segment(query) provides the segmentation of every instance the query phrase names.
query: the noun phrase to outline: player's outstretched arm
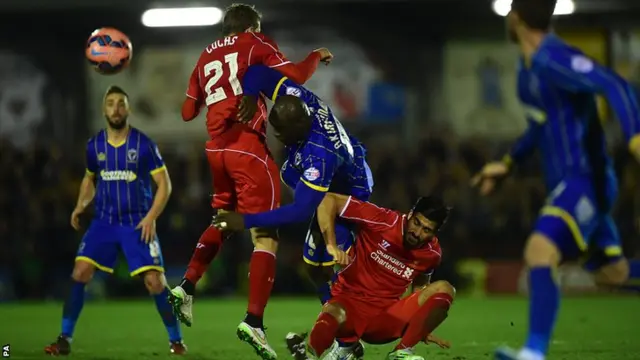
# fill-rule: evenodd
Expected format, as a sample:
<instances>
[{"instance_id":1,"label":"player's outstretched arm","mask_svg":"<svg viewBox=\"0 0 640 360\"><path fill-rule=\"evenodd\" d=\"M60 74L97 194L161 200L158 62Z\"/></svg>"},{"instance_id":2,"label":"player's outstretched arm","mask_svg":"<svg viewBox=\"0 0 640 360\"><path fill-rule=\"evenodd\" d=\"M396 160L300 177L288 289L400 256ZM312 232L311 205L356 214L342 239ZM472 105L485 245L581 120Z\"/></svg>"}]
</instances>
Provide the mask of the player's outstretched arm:
<instances>
[{"instance_id":1,"label":"player's outstretched arm","mask_svg":"<svg viewBox=\"0 0 640 360\"><path fill-rule=\"evenodd\" d=\"M242 82L244 96L241 101L238 108L238 121L246 123L252 120L258 108L258 99L261 93L275 102L281 86L286 79L282 74L275 70L263 65L252 65L247 69Z\"/></svg>"},{"instance_id":2,"label":"player's outstretched arm","mask_svg":"<svg viewBox=\"0 0 640 360\"><path fill-rule=\"evenodd\" d=\"M495 188L497 181L507 176L514 165L522 162L529 158L534 152L536 148L537 141L542 132L542 128L541 124L546 120L542 112L537 114L531 114L527 116L528 127L511 148L510 152L503 157L500 161L489 162L472 178L471 185L475 187L479 188L481 195L489 195Z\"/></svg>"},{"instance_id":3,"label":"player's outstretched arm","mask_svg":"<svg viewBox=\"0 0 640 360\"><path fill-rule=\"evenodd\" d=\"M631 84L613 71L599 64L593 60L581 54L547 51L545 60L543 64L549 76L557 85L572 91L578 90L603 95L607 99L610 106L621 124L622 129L631 151L638 161L640 161L640 107L637 100L637 95Z\"/></svg>"},{"instance_id":4,"label":"player's outstretched arm","mask_svg":"<svg viewBox=\"0 0 640 360\"><path fill-rule=\"evenodd\" d=\"M335 231L335 220L341 210L346 204L349 198L348 196L331 193L326 193L317 210L317 217L320 230L327 246L337 246Z\"/></svg>"},{"instance_id":5,"label":"player's outstretched arm","mask_svg":"<svg viewBox=\"0 0 640 360\"><path fill-rule=\"evenodd\" d=\"M287 77L297 84L303 84L310 79L316 70L318 65L321 61L327 64L331 62L333 56L328 49L324 48L317 49L313 51L302 61L298 63L292 63L279 49L275 42L262 34L254 34L256 42L251 52L250 64L262 64L276 70L281 74Z\"/></svg>"},{"instance_id":6,"label":"player's outstretched arm","mask_svg":"<svg viewBox=\"0 0 640 360\"><path fill-rule=\"evenodd\" d=\"M244 227L248 229L256 227L277 227L292 223L302 222L311 218L323 199L327 189L315 189L310 187L301 180L296 187L294 194L294 199L293 203L271 211L254 214L244 214Z\"/></svg>"},{"instance_id":7,"label":"player's outstretched arm","mask_svg":"<svg viewBox=\"0 0 640 360\"><path fill-rule=\"evenodd\" d=\"M325 242L328 253L333 256L337 264L342 265L347 265L350 261L349 256L343 251L338 248L335 232L335 219L338 215L340 211L346 204L348 200L348 196L331 193L326 193L317 210L317 216L319 227Z\"/></svg>"},{"instance_id":8,"label":"player's outstretched arm","mask_svg":"<svg viewBox=\"0 0 640 360\"><path fill-rule=\"evenodd\" d=\"M329 50L325 48L321 48L313 51L302 61L296 64L290 63L284 65L276 68L281 74L287 77L297 84L304 84L310 79L315 72L320 61L328 65L333 60L333 56Z\"/></svg>"}]
</instances>

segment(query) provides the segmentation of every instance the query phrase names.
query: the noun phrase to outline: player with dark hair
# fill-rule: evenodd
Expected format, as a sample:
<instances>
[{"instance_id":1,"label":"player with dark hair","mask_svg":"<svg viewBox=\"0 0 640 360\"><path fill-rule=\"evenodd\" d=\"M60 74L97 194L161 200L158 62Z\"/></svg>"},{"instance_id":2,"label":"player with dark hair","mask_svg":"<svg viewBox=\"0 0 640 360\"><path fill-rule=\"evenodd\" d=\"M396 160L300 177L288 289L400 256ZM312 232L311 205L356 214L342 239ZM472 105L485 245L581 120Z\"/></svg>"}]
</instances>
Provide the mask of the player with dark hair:
<instances>
[{"instance_id":1,"label":"player with dark hair","mask_svg":"<svg viewBox=\"0 0 640 360\"><path fill-rule=\"evenodd\" d=\"M171 180L158 148L150 138L128 124L129 100L124 90L114 85L108 89L104 98L103 111L108 126L88 141L86 151L87 170L81 184L77 204L71 216L71 224L75 230L80 230L79 218L93 200L95 208L94 217L80 244L73 269L71 291L64 304L61 333L56 341L45 348L45 352L51 355L68 355L71 351L71 342L76 324L84 304L85 288L97 269L111 274L121 248L128 263L131 276L141 276L147 289L154 299L169 336L171 354L182 354L186 352L178 322L167 302L168 290L164 274L163 259L156 231L155 222L165 208L171 192ZM154 196L152 190L152 180L158 187Z\"/></svg>"},{"instance_id":2,"label":"player with dark hair","mask_svg":"<svg viewBox=\"0 0 640 360\"><path fill-rule=\"evenodd\" d=\"M543 360L547 353L559 306L560 291L554 276L555 271L561 261L574 258L583 253L590 255L585 265L599 285L633 288L628 279L640 277L640 268L635 263L631 268L623 255L618 232L610 213L617 196L617 181L611 160L606 151L605 135L599 118L595 95L604 95L620 122L626 140L633 155L640 161L640 114L636 95L629 84L618 75L587 57L579 50L568 45L550 31L551 19L556 4L555 0L514 0L507 21L510 38L518 43L522 56L518 78L518 94L526 109L528 128L503 161L488 163L472 181L483 194L489 194L494 188L497 180L506 176L515 164L525 161L536 149L541 152L545 179L549 195L525 247L524 259L529 270L530 308L529 334L524 347L518 352L500 348L496 355L498 359Z\"/></svg>"},{"instance_id":3,"label":"player with dark hair","mask_svg":"<svg viewBox=\"0 0 640 360\"><path fill-rule=\"evenodd\" d=\"M346 196L327 193L318 210L318 221L328 248L336 246L335 222L336 216L358 225L359 231L355 242L352 262L340 272L332 288L332 296L321 312L305 344L305 335L291 333L287 335L287 347L296 360L318 359L322 357L336 337L356 337L372 344L384 344L400 339L399 343L385 359L424 360L422 356L415 355L413 349L420 342L433 342L443 347L449 347L448 342L438 339L431 334L446 318L455 295L455 289L446 281L429 282L432 272L441 263L441 250L437 234L448 218L450 210L438 197L420 197L410 212L406 215ZM427 278L420 283L427 284L414 291L412 295L401 299L407 288L418 278Z\"/></svg>"},{"instance_id":4,"label":"player with dark hair","mask_svg":"<svg viewBox=\"0 0 640 360\"><path fill-rule=\"evenodd\" d=\"M243 93L241 82L248 67L253 64L262 64L275 69L299 83L304 83L310 78L321 61L327 63L332 59L331 53L325 48L314 50L302 62L295 64L287 60L273 41L261 34L260 15L253 6L242 4L233 4L226 10L223 20L223 37L213 42L204 49L191 75L182 111L183 121L190 121L196 118L203 106L207 107L206 124L210 139L206 144L205 148L213 179L214 195L212 201L213 209L234 210L248 214L275 209L280 205L280 185L277 179L278 169L267 147L265 133L266 106L263 99L259 100L259 112L245 125L237 121L237 106ZM249 295L246 320L238 326L238 335L264 345L263 349L269 358L275 358L276 354L268 345L263 329L255 326L262 317L271 292L275 275L275 253L277 245L275 234L267 231L257 232L255 228L251 233L255 248L249 265ZM178 318L188 326L192 324L192 305L195 286L219 251L225 238L221 231L209 225L201 236L180 285L171 290L170 299Z\"/></svg>"},{"instance_id":5,"label":"player with dark hair","mask_svg":"<svg viewBox=\"0 0 640 360\"><path fill-rule=\"evenodd\" d=\"M317 221L314 216L317 208L327 191L350 195L365 202L370 197L373 185L372 174L365 160L366 150L358 140L349 135L327 105L313 93L266 66L254 65L248 69L243 84L245 95L240 106L240 117L245 120L251 118L255 112L260 94L268 95L275 103L268 117L276 138L286 146L287 158L282 167L281 178L294 192L294 203L270 211L250 214L220 212L213 222L225 230L234 231L253 228L275 228L288 224L310 221L310 226L305 240L303 258L308 265L307 270L318 291L320 299L323 304L330 298L330 286L334 273L333 264L344 265L348 258L345 253L353 243L353 225L340 220L337 227L339 244L337 248L326 249L320 235ZM335 352L361 353L358 342L345 342Z\"/></svg>"}]
</instances>

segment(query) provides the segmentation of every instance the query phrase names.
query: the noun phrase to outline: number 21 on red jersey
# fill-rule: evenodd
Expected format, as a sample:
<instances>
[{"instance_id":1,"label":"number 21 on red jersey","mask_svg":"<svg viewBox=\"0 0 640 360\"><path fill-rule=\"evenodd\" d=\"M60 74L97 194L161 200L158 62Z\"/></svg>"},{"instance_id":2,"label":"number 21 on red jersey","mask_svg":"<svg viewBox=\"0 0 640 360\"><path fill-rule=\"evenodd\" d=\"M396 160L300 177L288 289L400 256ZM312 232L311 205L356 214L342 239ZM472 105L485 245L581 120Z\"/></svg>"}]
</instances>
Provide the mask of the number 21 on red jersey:
<instances>
[{"instance_id":1,"label":"number 21 on red jersey","mask_svg":"<svg viewBox=\"0 0 640 360\"><path fill-rule=\"evenodd\" d=\"M227 99L227 91L229 87L235 97L243 93L241 84L237 76L238 70L238 52L227 54L224 58L224 63L218 60L216 60L206 63L203 68L205 80L208 78L204 88L206 93L205 104L209 106L223 100ZM228 84L217 84L226 73L228 69Z\"/></svg>"}]
</instances>

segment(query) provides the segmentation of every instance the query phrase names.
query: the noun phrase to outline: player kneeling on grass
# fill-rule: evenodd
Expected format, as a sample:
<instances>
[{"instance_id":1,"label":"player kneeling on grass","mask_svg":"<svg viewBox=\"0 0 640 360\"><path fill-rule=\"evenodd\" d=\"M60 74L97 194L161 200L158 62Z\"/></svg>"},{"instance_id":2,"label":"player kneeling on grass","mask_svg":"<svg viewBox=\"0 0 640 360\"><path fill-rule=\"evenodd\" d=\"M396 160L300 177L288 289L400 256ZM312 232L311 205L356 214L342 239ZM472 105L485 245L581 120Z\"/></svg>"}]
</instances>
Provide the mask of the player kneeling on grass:
<instances>
[{"instance_id":1,"label":"player kneeling on grass","mask_svg":"<svg viewBox=\"0 0 640 360\"><path fill-rule=\"evenodd\" d=\"M424 277L430 278L433 271L441 262L441 250L436 234L449 216L450 208L445 206L441 199L434 197L420 197L410 212L406 215L346 196L328 193L318 209L318 218L327 246L338 262L349 263L339 274L332 288L332 298L324 307L305 343L306 336L292 333L287 335L287 347L296 360L319 359L327 351L336 338L357 338L372 344L384 344L400 339L399 344L387 355L387 359L421 360L425 358L414 354L413 349L420 342L433 342L442 347L449 347L448 343L431 335L432 331L444 321L455 296L455 289L447 281L439 281L420 287L409 296L401 299L407 288L417 279ZM336 246L334 229L336 215L360 226L352 259Z\"/></svg>"}]
</instances>

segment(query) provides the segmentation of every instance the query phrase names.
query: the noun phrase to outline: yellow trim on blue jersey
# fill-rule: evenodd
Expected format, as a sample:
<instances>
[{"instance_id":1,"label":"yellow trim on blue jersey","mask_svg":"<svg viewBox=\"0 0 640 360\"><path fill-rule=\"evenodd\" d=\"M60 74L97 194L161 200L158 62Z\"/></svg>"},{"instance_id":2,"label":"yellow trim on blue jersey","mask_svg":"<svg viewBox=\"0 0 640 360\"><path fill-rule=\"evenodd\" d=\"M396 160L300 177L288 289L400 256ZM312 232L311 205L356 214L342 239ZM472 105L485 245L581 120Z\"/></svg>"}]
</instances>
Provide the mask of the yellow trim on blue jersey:
<instances>
[{"instance_id":1,"label":"yellow trim on blue jersey","mask_svg":"<svg viewBox=\"0 0 640 360\"><path fill-rule=\"evenodd\" d=\"M640 134L636 134L630 139L629 144L629 148L632 152L636 150L636 148L640 147Z\"/></svg>"},{"instance_id":2,"label":"yellow trim on blue jersey","mask_svg":"<svg viewBox=\"0 0 640 360\"><path fill-rule=\"evenodd\" d=\"M93 172L88 169L86 169L86 174L89 175L93 176L94 174L94 172Z\"/></svg>"},{"instance_id":3,"label":"yellow trim on blue jersey","mask_svg":"<svg viewBox=\"0 0 640 360\"><path fill-rule=\"evenodd\" d=\"M621 246L617 245L609 245L611 246L606 246L604 249L604 254L609 257L614 257L621 256L623 255L623 251Z\"/></svg>"},{"instance_id":4,"label":"yellow trim on blue jersey","mask_svg":"<svg viewBox=\"0 0 640 360\"><path fill-rule=\"evenodd\" d=\"M166 165L164 165L160 167L155 169L150 172L151 175L154 175L163 171L166 171Z\"/></svg>"},{"instance_id":5,"label":"yellow trim on blue jersey","mask_svg":"<svg viewBox=\"0 0 640 360\"><path fill-rule=\"evenodd\" d=\"M136 276L145 272L153 270L160 271L158 272L164 273L164 267L151 265L152 266L143 266L131 272L130 275L131 277Z\"/></svg>"},{"instance_id":6,"label":"yellow trim on blue jersey","mask_svg":"<svg viewBox=\"0 0 640 360\"><path fill-rule=\"evenodd\" d=\"M291 187L284 179L283 174L284 173L280 172L280 178L281 182L287 186L287 187L291 189Z\"/></svg>"},{"instance_id":7,"label":"yellow trim on blue jersey","mask_svg":"<svg viewBox=\"0 0 640 360\"><path fill-rule=\"evenodd\" d=\"M285 77L282 77L277 84L271 97L271 99L274 103L276 101L278 94L280 88L284 82L285 81L289 78Z\"/></svg>"},{"instance_id":8,"label":"yellow trim on blue jersey","mask_svg":"<svg viewBox=\"0 0 640 360\"><path fill-rule=\"evenodd\" d=\"M76 262L79 261L87 262L91 264L101 271L111 274L114 272L114 269L101 265L94 260L88 257L84 256L77 256L75 259Z\"/></svg>"},{"instance_id":9,"label":"yellow trim on blue jersey","mask_svg":"<svg viewBox=\"0 0 640 360\"><path fill-rule=\"evenodd\" d=\"M332 266L336 264L337 263L333 260L328 262L315 262L309 259L303 254L303 261L308 264L314 266L318 267L321 266L323 267L328 266ZM347 254L352 250L352 246L351 246L345 251Z\"/></svg>"},{"instance_id":10,"label":"yellow trim on blue jersey","mask_svg":"<svg viewBox=\"0 0 640 360\"><path fill-rule=\"evenodd\" d=\"M335 265L335 261L325 262L315 262L308 259L303 255L303 258L304 262L310 265L318 267L321 266L331 266Z\"/></svg>"},{"instance_id":11,"label":"yellow trim on blue jersey","mask_svg":"<svg viewBox=\"0 0 640 360\"><path fill-rule=\"evenodd\" d=\"M313 189L317 191L324 192L328 192L329 188L328 187L324 187L313 184L307 181L303 178L301 178L301 180L304 184Z\"/></svg>"},{"instance_id":12,"label":"yellow trim on blue jersey","mask_svg":"<svg viewBox=\"0 0 640 360\"><path fill-rule=\"evenodd\" d=\"M126 142L128 137L127 135L127 138L126 138L120 142L119 143L115 143L110 140L107 140L108 144L115 148L117 148L122 146L127 143Z\"/></svg>"},{"instance_id":13,"label":"yellow trim on blue jersey","mask_svg":"<svg viewBox=\"0 0 640 360\"><path fill-rule=\"evenodd\" d=\"M550 216L559 218L566 223L578 247L582 251L586 251L588 247L586 243L579 227L572 215L565 210L559 207L555 206L544 206L541 211L541 216Z\"/></svg>"}]
</instances>

